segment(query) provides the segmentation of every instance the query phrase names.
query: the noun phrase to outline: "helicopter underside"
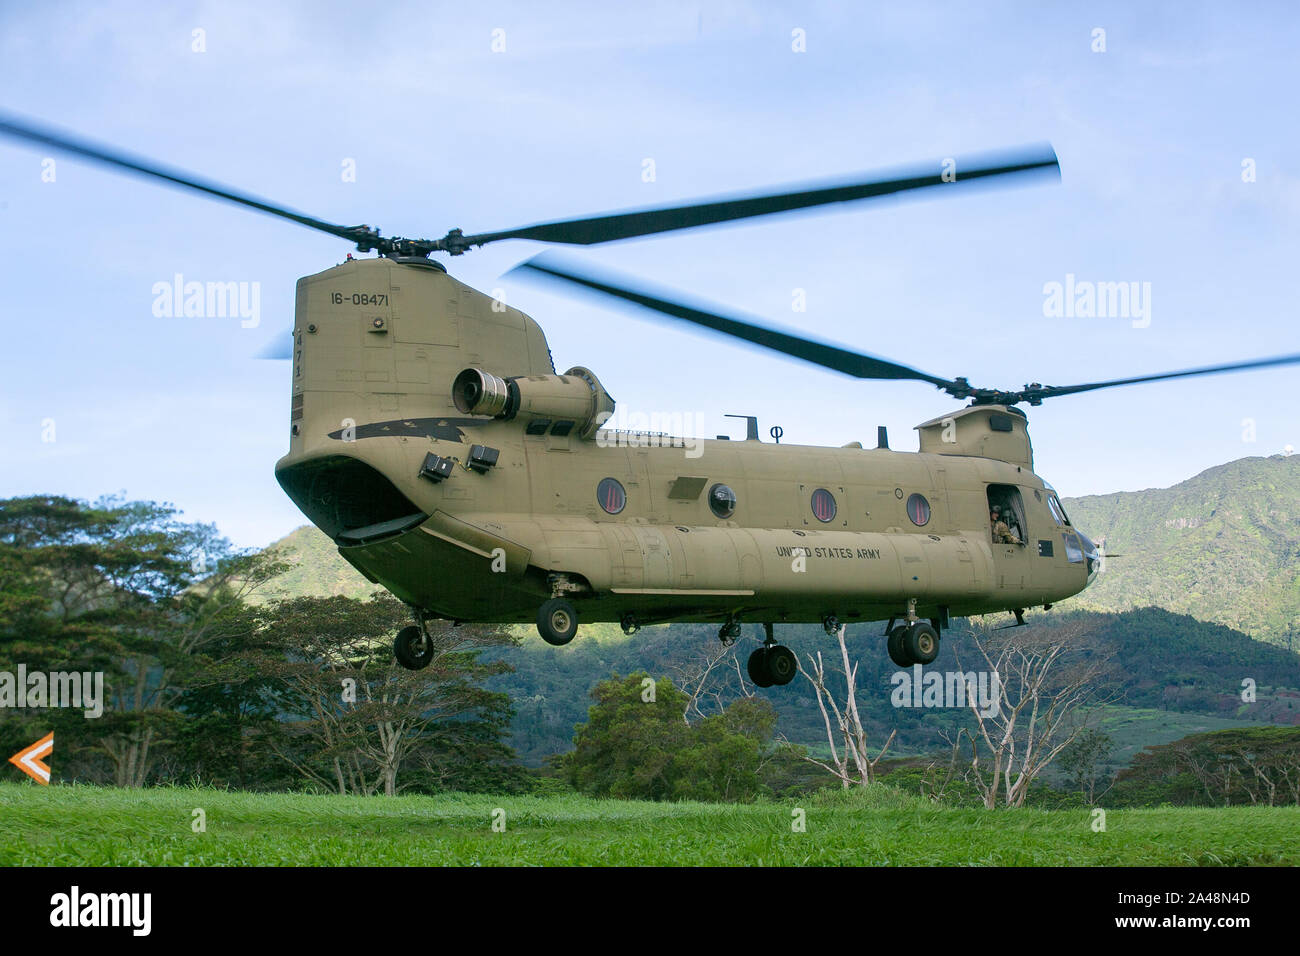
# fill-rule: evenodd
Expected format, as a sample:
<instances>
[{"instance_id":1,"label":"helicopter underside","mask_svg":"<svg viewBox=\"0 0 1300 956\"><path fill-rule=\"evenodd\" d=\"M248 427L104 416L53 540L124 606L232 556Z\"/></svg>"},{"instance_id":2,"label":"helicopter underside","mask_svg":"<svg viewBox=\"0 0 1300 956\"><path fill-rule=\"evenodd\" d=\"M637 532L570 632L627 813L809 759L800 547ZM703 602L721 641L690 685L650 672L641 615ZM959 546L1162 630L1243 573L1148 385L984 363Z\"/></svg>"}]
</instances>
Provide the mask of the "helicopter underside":
<instances>
[{"instance_id":1,"label":"helicopter underside","mask_svg":"<svg viewBox=\"0 0 1300 956\"><path fill-rule=\"evenodd\" d=\"M901 551L890 555L880 547L882 535L840 535L861 538L861 551L875 552L870 573L855 589L851 582L820 579L816 588L805 593L738 573L732 581L711 580L698 587L670 586L679 582L642 570L638 580L601 581L594 587L583 570L617 563L618 558L598 544L582 561L543 567L530 561L531 552L516 540L489 534L442 512L415 523L379 525L339 537L339 553L373 583L380 584L426 616L466 622L533 623L542 603L558 595L572 600L583 622L623 622L630 615L642 624L676 621L713 621L741 617L752 621L781 623L824 622L829 615L847 623L904 616L910 600L915 600L915 614L920 618L948 619L1060 601L1068 594L1005 592L990 585L964 594L938 593L937 584L915 580L910 588L898 580L906 559ZM764 542L790 537L788 529L744 529L739 534ZM640 529L640 534L683 534L683 528ZM837 544L819 546L810 556L821 551L844 553L850 548ZM787 552L776 559L784 570L793 560ZM694 529L700 539L713 530L717 547L716 529ZM666 575L678 577L671 566Z\"/></svg>"}]
</instances>

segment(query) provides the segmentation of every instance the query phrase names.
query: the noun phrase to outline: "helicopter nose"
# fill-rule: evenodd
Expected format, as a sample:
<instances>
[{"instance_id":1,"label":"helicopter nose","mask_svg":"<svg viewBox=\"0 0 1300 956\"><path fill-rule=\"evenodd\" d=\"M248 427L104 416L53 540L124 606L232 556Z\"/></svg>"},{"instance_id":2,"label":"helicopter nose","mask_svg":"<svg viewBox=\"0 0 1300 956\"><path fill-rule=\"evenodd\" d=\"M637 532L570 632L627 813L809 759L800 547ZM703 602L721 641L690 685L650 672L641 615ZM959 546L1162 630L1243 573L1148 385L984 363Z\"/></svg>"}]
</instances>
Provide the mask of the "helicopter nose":
<instances>
[{"instance_id":1,"label":"helicopter nose","mask_svg":"<svg viewBox=\"0 0 1300 956\"><path fill-rule=\"evenodd\" d=\"M1099 548L1086 534L1076 529L1076 533L1079 537L1086 560L1087 572L1087 582L1085 586L1092 584L1101 568L1101 556Z\"/></svg>"}]
</instances>

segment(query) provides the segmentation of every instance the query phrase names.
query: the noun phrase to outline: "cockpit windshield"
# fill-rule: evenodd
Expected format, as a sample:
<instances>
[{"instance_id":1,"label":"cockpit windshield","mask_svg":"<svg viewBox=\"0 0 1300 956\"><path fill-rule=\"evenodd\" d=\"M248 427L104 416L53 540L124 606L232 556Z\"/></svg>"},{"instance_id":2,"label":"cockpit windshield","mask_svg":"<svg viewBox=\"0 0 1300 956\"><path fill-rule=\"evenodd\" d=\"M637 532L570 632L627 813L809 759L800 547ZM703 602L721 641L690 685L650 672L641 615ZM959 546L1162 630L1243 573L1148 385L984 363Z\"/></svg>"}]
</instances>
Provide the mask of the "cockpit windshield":
<instances>
[{"instance_id":1,"label":"cockpit windshield","mask_svg":"<svg viewBox=\"0 0 1300 956\"><path fill-rule=\"evenodd\" d=\"M1062 525L1069 526L1071 523L1060 502L1055 492L1049 490L1048 497L1048 507L1052 514L1058 525Z\"/></svg>"}]
</instances>

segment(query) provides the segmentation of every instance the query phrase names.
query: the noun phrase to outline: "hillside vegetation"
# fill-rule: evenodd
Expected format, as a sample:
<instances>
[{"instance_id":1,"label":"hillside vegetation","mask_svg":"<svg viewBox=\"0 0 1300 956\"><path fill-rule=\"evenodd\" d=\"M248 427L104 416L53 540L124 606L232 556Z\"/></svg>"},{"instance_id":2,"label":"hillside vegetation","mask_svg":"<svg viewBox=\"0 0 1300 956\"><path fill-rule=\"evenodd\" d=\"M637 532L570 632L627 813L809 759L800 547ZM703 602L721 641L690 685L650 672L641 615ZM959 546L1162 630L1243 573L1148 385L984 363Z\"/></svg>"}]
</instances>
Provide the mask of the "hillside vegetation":
<instances>
[{"instance_id":1,"label":"hillside vegetation","mask_svg":"<svg viewBox=\"0 0 1300 956\"><path fill-rule=\"evenodd\" d=\"M1069 499L1064 502L1072 522L1095 540L1105 538L1106 550L1119 554L1090 588L1070 601L1070 605L1113 612L1152 605L1225 625L1257 638L1286 646L1288 631L1300 621L1300 455L1243 459L1210 469L1173 487Z\"/></svg>"},{"instance_id":2,"label":"hillside vegetation","mask_svg":"<svg viewBox=\"0 0 1300 956\"><path fill-rule=\"evenodd\" d=\"M306 524L268 546L267 550L290 567L250 596L250 603L263 604L279 599L343 596L362 600L380 587L371 583L340 556L334 543L316 527Z\"/></svg>"}]
</instances>

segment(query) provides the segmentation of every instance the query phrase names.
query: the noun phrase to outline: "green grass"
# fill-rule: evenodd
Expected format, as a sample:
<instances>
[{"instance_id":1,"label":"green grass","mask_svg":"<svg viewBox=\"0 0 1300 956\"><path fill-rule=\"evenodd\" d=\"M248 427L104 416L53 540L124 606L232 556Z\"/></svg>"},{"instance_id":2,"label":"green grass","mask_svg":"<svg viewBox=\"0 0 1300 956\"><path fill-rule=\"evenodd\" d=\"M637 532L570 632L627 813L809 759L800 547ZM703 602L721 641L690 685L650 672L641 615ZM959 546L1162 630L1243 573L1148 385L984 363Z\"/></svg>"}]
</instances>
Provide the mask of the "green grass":
<instances>
[{"instance_id":1,"label":"green grass","mask_svg":"<svg viewBox=\"0 0 1300 956\"><path fill-rule=\"evenodd\" d=\"M1172 808L1109 811L1106 833L1092 832L1088 811L988 811L939 807L884 786L805 800L807 832L791 832L793 802L748 805L668 804L561 797L497 797L461 794L380 798L237 793L183 788L125 791L96 787L5 784L0 785L0 864L9 865L640 865L1205 865L1300 864L1300 808ZM192 833L193 809L206 812L206 832ZM504 809L505 832L492 831L493 812Z\"/></svg>"}]
</instances>

